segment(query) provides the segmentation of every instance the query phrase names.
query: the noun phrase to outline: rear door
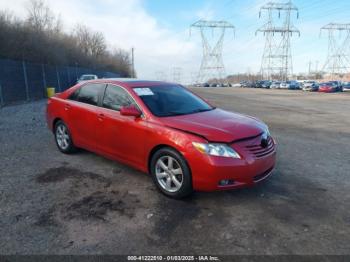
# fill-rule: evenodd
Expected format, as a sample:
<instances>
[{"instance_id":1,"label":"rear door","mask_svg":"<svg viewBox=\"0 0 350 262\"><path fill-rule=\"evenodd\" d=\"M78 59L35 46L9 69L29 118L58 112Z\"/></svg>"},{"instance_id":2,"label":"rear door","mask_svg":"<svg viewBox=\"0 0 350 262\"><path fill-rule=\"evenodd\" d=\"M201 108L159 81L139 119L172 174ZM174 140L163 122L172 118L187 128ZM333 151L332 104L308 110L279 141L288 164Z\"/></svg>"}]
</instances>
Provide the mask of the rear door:
<instances>
[{"instance_id":1,"label":"rear door","mask_svg":"<svg viewBox=\"0 0 350 262\"><path fill-rule=\"evenodd\" d=\"M98 123L98 106L101 100L103 93L106 84L100 83L87 83L81 87L72 94L67 101L65 105L65 109L67 112L67 123L70 130L72 134L73 140L76 145L90 150L95 151L97 147L97 134L96 130Z\"/></svg>"},{"instance_id":2,"label":"rear door","mask_svg":"<svg viewBox=\"0 0 350 262\"><path fill-rule=\"evenodd\" d=\"M106 88L102 102L102 106L100 109L98 135L102 150L109 155L116 157L125 161L139 166L143 164L145 154L144 145L147 138L146 134L148 129L146 123L142 117L137 118L129 116L124 116L120 114L120 108L124 106L134 105L135 107L140 108L126 89L116 85L108 84Z\"/></svg>"}]
</instances>

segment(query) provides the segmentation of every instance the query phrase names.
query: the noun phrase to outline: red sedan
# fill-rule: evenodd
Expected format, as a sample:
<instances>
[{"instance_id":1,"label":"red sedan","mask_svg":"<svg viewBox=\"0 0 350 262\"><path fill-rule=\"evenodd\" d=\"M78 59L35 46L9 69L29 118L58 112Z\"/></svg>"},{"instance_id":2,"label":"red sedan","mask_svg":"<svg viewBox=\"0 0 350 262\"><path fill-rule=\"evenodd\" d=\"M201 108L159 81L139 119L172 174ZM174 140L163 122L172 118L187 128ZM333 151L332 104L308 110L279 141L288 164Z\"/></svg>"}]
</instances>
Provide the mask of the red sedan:
<instances>
[{"instance_id":1,"label":"red sedan","mask_svg":"<svg viewBox=\"0 0 350 262\"><path fill-rule=\"evenodd\" d=\"M342 88L339 82L338 84L338 81L331 81L329 82L321 83L319 86L319 92L329 93L336 92L341 92L342 90Z\"/></svg>"},{"instance_id":2,"label":"red sedan","mask_svg":"<svg viewBox=\"0 0 350 262\"><path fill-rule=\"evenodd\" d=\"M128 164L144 172L150 173L159 190L170 197L181 198L190 194L193 190L204 191L224 190L253 185L269 177L275 165L276 155L276 145L266 125L255 118L218 109L180 85L159 82L132 80L105 79L81 83L49 99L47 109L47 121L49 128L53 131L58 149L64 153L72 153L79 147L102 155L108 158Z\"/></svg>"}]
</instances>

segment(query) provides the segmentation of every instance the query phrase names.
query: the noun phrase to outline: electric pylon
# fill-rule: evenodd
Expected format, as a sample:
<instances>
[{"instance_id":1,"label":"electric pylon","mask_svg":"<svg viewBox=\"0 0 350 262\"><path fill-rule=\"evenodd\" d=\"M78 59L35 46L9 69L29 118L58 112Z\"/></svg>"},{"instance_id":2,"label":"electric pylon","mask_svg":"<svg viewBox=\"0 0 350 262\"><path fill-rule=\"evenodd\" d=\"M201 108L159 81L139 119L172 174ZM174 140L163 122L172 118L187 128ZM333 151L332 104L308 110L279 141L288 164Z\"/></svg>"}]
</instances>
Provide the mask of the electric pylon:
<instances>
[{"instance_id":1,"label":"electric pylon","mask_svg":"<svg viewBox=\"0 0 350 262\"><path fill-rule=\"evenodd\" d=\"M323 71L329 74L332 80L338 77L341 77L345 74L350 72L350 49L349 51L350 45L350 23L346 24L333 23L329 23L321 28L321 32L324 31L328 31L328 53L326 61L323 67ZM344 38L340 37L342 33L345 33ZM336 37L336 33L339 33L339 38Z\"/></svg>"},{"instance_id":2,"label":"electric pylon","mask_svg":"<svg viewBox=\"0 0 350 262\"><path fill-rule=\"evenodd\" d=\"M265 43L264 52L262 58L260 73L262 78L270 80L277 78L284 81L288 79L293 73L291 49L290 39L294 32L300 36L300 31L292 24L291 17L292 10L293 11L297 12L297 18L299 17L298 8L289 1L285 3L269 2L260 8L259 17L261 17L261 11L267 11L268 15L267 22L260 28L255 33L262 32L265 37ZM284 17L283 25L275 26L273 18L277 11L278 15L278 18Z\"/></svg>"},{"instance_id":3,"label":"electric pylon","mask_svg":"<svg viewBox=\"0 0 350 262\"><path fill-rule=\"evenodd\" d=\"M205 83L206 81L215 79L218 80L222 80L226 75L225 68L222 55L224 39L226 29L232 29L234 33L235 28L232 24L226 21L215 21L199 20L191 25L190 29L194 28L198 28L200 32L202 40L203 51L203 55L201 64L199 72L197 78L197 83ZM211 45L209 38L207 34L207 29L212 29L212 36L216 35L215 32L218 32L218 40L214 41L214 45Z\"/></svg>"}]
</instances>

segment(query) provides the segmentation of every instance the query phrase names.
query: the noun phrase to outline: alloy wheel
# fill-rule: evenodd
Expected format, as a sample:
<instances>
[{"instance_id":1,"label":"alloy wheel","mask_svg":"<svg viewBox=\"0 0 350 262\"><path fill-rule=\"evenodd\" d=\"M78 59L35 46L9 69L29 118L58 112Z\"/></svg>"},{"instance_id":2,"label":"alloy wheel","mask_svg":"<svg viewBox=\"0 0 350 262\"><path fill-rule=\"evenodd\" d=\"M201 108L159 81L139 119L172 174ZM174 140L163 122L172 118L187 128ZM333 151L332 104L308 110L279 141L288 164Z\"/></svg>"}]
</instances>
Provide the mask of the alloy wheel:
<instances>
[{"instance_id":1,"label":"alloy wheel","mask_svg":"<svg viewBox=\"0 0 350 262\"><path fill-rule=\"evenodd\" d=\"M61 124L59 124L56 129L56 140L59 147L63 150L67 150L70 144L70 139L67 127L65 125Z\"/></svg>"},{"instance_id":2,"label":"alloy wheel","mask_svg":"<svg viewBox=\"0 0 350 262\"><path fill-rule=\"evenodd\" d=\"M157 160L155 168L156 173L156 177L159 184L163 189L171 193L177 192L181 187L183 183L183 171L180 165L176 159L170 156L163 156Z\"/></svg>"}]
</instances>

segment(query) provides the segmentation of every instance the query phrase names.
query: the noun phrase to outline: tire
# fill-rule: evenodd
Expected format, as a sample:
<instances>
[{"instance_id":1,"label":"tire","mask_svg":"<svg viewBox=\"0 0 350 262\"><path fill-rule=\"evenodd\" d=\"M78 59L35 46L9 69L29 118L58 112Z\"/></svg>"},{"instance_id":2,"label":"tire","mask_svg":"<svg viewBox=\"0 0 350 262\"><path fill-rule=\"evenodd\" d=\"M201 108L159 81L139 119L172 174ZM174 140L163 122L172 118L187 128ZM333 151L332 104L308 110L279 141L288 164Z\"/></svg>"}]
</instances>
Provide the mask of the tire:
<instances>
[{"instance_id":1,"label":"tire","mask_svg":"<svg viewBox=\"0 0 350 262\"><path fill-rule=\"evenodd\" d=\"M54 132L56 145L61 152L65 154L70 154L76 152L77 150L73 142L71 135L67 126L63 121L59 120L55 125Z\"/></svg>"},{"instance_id":2,"label":"tire","mask_svg":"<svg viewBox=\"0 0 350 262\"><path fill-rule=\"evenodd\" d=\"M190 169L186 161L182 155L172 148L164 147L157 151L152 157L150 165L150 169L153 180L157 187L163 194L167 196L175 199L179 199L184 198L188 196L193 192L192 183L192 178L191 174Z\"/></svg>"}]
</instances>

